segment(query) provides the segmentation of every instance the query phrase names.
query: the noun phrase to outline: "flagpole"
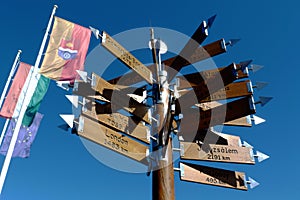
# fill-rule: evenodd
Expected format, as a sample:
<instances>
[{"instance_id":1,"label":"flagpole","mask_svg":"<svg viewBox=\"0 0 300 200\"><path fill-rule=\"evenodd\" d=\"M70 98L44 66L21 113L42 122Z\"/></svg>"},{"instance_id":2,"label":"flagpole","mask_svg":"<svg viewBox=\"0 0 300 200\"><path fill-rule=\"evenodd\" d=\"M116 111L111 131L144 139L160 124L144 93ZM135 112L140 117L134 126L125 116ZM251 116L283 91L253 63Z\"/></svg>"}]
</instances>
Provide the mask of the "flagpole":
<instances>
[{"instance_id":1,"label":"flagpole","mask_svg":"<svg viewBox=\"0 0 300 200\"><path fill-rule=\"evenodd\" d=\"M29 103L33 94L34 93L29 90L27 90L19 116L17 121L16 124L7 153L4 162L0 176L0 194L1 194L7 173L10 163L14 149L22 123L23 118ZM50 29L56 10L59 6L55 5L54 6L49 20L45 34L43 38L41 46L34 66L34 72L32 73L29 85L33 82L35 77L37 74L42 56L43 52L47 39Z\"/></svg>"},{"instance_id":2,"label":"flagpole","mask_svg":"<svg viewBox=\"0 0 300 200\"><path fill-rule=\"evenodd\" d=\"M2 142L6 131L9 123L10 119L6 119L6 121L3 128L0 138L0 147L2 144Z\"/></svg>"},{"instance_id":3,"label":"flagpole","mask_svg":"<svg viewBox=\"0 0 300 200\"><path fill-rule=\"evenodd\" d=\"M5 98L6 92L7 94L8 87L16 70L18 61L19 61L20 55L23 52L20 50L18 50L18 52L16 56L10 72L6 83L0 99L0 108L1 108Z\"/></svg>"}]
</instances>

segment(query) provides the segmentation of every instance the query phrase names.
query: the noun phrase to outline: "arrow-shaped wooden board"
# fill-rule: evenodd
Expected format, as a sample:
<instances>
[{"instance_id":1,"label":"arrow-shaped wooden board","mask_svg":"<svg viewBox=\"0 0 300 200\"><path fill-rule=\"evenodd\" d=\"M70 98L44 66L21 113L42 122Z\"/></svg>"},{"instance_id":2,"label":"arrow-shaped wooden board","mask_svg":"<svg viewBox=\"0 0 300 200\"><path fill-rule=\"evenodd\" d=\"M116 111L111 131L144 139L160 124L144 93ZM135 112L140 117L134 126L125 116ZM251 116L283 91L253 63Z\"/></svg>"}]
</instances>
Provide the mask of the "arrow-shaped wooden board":
<instances>
[{"instance_id":1,"label":"arrow-shaped wooden board","mask_svg":"<svg viewBox=\"0 0 300 200\"><path fill-rule=\"evenodd\" d=\"M247 190L246 179L245 173L241 172L215 168L187 163L180 163L180 176L181 180L186 181L205 184L235 189L242 190Z\"/></svg>"},{"instance_id":2,"label":"arrow-shaped wooden board","mask_svg":"<svg viewBox=\"0 0 300 200\"><path fill-rule=\"evenodd\" d=\"M227 67L222 69L219 74L219 76L213 77L206 80L201 81L197 86L192 87L192 90L189 91L182 95L179 99L180 105L185 106L191 106L198 103L207 98L212 94L223 88L234 81L238 79L238 75L236 72L236 65L233 63Z\"/></svg>"},{"instance_id":3,"label":"arrow-shaped wooden board","mask_svg":"<svg viewBox=\"0 0 300 200\"><path fill-rule=\"evenodd\" d=\"M200 101L201 103L204 102L214 101L228 99L241 97L246 96L251 96L253 93L251 82L248 80L245 81L237 82L226 85L225 87L211 94L210 95L210 96Z\"/></svg>"},{"instance_id":4,"label":"arrow-shaped wooden board","mask_svg":"<svg viewBox=\"0 0 300 200\"><path fill-rule=\"evenodd\" d=\"M100 96L110 103L103 105L101 105L103 110L108 113L115 112L120 109L123 109L139 118L147 123L151 123L150 117L148 112L149 108L143 104L137 102L128 96L127 92L134 89L126 88L121 88L109 83L93 72L92 77L92 84L82 82L78 82L74 85L73 94L83 96L87 98L91 98L96 97L96 99L100 99L96 96Z\"/></svg>"},{"instance_id":5,"label":"arrow-shaped wooden board","mask_svg":"<svg viewBox=\"0 0 300 200\"><path fill-rule=\"evenodd\" d=\"M250 115L243 117L230 121L223 123L223 125L230 126L234 126L251 127L252 125L251 119ZM222 104L216 101L210 101L212 102L208 102L196 104L194 105L198 106L201 110L205 111L216 107L222 105Z\"/></svg>"},{"instance_id":6,"label":"arrow-shaped wooden board","mask_svg":"<svg viewBox=\"0 0 300 200\"><path fill-rule=\"evenodd\" d=\"M196 86L200 84L200 83L204 81L212 78L216 78L219 73L226 67L220 67L220 68L208 70L203 71L195 73L187 74L183 76L179 76L177 77L179 80L179 85L178 89L184 89ZM241 64L236 64L237 74L237 79L241 79L248 78L249 76L248 72L245 70L241 70Z\"/></svg>"},{"instance_id":7,"label":"arrow-shaped wooden board","mask_svg":"<svg viewBox=\"0 0 300 200\"><path fill-rule=\"evenodd\" d=\"M104 47L114 55L121 61L131 69L135 71L137 73L145 80L150 84L154 83L153 82L152 77L152 72L136 58L128 51L115 40L105 32L103 32L102 37L102 46Z\"/></svg>"},{"instance_id":8,"label":"arrow-shaped wooden board","mask_svg":"<svg viewBox=\"0 0 300 200\"><path fill-rule=\"evenodd\" d=\"M189 134L196 133L198 129L206 129L213 126L218 125L247 116L253 114L256 112L254 104L252 97L245 97L240 99L239 99L205 111L201 111L196 108L188 108L181 110L183 114L183 118L181 121L181 131L185 134Z\"/></svg>"},{"instance_id":9,"label":"arrow-shaped wooden board","mask_svg":"<svg viewBox=\"0 0 300 200\"><path fill-rule=\"evenodd\" d=\"M208 144L201 145L194 143L185 142L181 142L180 144L181 152L181 159L190 160L200 160L205 161L224 162L232 163L249 164L255 164L255 161L253 155L253 149L249 147L231 146L226 145Z\"/></svg>"},{"instance_id":10,"label":"arrow-shaped wooden board","mask_svg":"<svg viewBox=\"0 0 300 200\"><path fill-rule=\"evenodd\" d=\"M80 118L80 122L81 126L79 126L77 131L79 136L83 137L89 140L107 148L134 160L146 165L147 161L146 159L148 148L144 145L117 132L107 127L102 125L96 121L82 115Z\"/></svg>"},{"instance_id":11,"label":"arrow-shaped wooden board","mask_svg":"<svg viewBox=\"0 0 300 200\"><path fill-rule=\"evenodd\" d=\"M97 110L100 108L99 104L93 103L93 104L90 109L91 110L87 109L82 112L82 114L99 122L116 130L131 136L144 142L149 144L150 142L148 138L148 134L150 134L149 129L148 127L139 123L134 122L131 118L123 115L119 113L112 113L110 114L104 113L103 114L101 110Z\"/></svg>"}]
</instances>

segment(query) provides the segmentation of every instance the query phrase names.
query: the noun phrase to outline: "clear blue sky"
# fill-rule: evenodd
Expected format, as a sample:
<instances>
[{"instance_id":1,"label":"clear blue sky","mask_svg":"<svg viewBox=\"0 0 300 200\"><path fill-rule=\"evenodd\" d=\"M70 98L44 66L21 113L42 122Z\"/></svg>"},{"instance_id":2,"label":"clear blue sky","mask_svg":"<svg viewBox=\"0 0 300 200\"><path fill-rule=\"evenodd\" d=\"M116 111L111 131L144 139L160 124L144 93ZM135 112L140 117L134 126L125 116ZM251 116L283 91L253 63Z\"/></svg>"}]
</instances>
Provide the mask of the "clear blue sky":
<instances>
[{"instance_id":1,"label":"clear blue sky","mask_svg":"<svg viewBox=\"0 0 300 200\"><path fill-rule=\"evenodd\" d=\"M226 54L218 57L217 64L226 65L234 61L238 62L249 59L253 59L254 63L264 65L264 69L250 76L252 81L265 81L271 84L263 90L255 93L255 99L260 95L273 96L274 100L262 108L258 106L257 115L266 119L266 123L250 128L230 128L225 131L239 136L253 145L257 149L270 155L271 159L253 166L228 164L222 165L207 163L212 166L223 166L229 169L243 171L261 183L256 189L245 192L179 181L179 174L175 172L175 191L177 200L190 199L219 199L226 200L241 199L245 200L262 199L298 199L300 194L299 173L300 157L297 152L300 135L297 129L299 112L298 97L299 76L300 70L298 56L300 43L299 36L300 3L296 1L224 1L220 0L202 1L177 1L139 1L98 1L94 0L76 1L67 0L61 1L40 1L34 0L20 1L13 0L1 2L0 23L1 27L0 42L0 88L3 88L12 63L18 49L23 49L22 61L30 64L34 64L53 4L58 4L57 16L61 17L85 26L93 25L113 35L129 29L149 26L150 19L152 26L164 27L175 30L190 36L202 21L217 13L217 18L205 43L209 43L222 37L227 38L242 38L240 42ZM26 159L13 159L9 171L1 199L10 200L26 199L31 200L61 200L70 199L74 200L115 199L151 199L151 178L143 174L131 174L117 171L105 166L88 153L79 138L56 127L63 123L59 116L60 113L72 113L71 106L64 96L65 92L57 87L52 83L40 109L45 115L36 139L32 147L31 156ZM93 37L91 41L90 50L99 44ZM4 119L0 119L0 126L4 125ZM5 159L2 155L0 163ZM207 164L202 161L198 164Z\"/></svg>"}]
</instances>

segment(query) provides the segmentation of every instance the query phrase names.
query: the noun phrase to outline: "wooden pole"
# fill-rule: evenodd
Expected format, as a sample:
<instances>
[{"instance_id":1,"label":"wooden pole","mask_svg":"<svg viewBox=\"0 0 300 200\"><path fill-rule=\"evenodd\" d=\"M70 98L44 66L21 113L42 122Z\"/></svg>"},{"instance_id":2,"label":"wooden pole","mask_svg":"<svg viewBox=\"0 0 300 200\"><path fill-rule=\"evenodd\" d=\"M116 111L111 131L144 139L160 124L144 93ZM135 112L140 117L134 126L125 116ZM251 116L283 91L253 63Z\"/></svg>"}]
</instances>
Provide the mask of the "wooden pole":
<instances>
[{"instance_id":1,"label":"wooden pole","mask_svg":"<svg viewBox=\"0 0 300 200\"><path fill-rule=\"evenodd\" d=\"M156 106L156 111L160 116L158 120L159 124L157 127L158 138L158 142L157 146L152 149L158 153L155 153L156 166L155 170L152 175L152 200L175 200L174 183L173 156L172 149L172 140L170 136L171 128L171 123L173 119L173 115L171 112L169 98L166 99L161 99L164 103L159 102ZM166 88L162 87L162 93L167 93L166 96L170 97L169 91ZM166 112L166 115L162 114Z\"/></svg>"},{"instance_id":2,"label":"wooden pole","mask_svg":"<svg viewBox=\"0 0 300 200\"><path fill-rule=\"evenodd\" d=\"M158 165L159 169L155 171L153 171L152 176L152 199L155 200L175 200L174 183L173 158L172 160L172 142L170 137L167 145L165 157L166 158L158 160Z\"/></svg>"}]
</instances>

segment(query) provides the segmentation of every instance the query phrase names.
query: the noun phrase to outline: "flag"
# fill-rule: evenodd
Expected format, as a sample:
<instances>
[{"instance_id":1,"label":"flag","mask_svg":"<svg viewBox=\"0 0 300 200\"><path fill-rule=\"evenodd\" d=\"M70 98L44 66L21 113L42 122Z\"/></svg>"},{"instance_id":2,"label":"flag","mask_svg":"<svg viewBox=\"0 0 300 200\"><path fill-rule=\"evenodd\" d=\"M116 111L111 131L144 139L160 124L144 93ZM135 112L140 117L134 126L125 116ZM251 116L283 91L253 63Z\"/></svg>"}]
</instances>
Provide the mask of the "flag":
<instances>
[{"instance_id":1,"label":"flag","mask_svg":"<svg viewBox=\"0 0 300 200\"><path fill-rule=\"evenodd\" d=\"M38 111L42 101L48 89L50 83L50 79L42 75L40 75L37 85L33 94L30 101L23 118L22 125L27 126L29 127L33 121L34 118L37 112Z\"/></svg>"},{"instance_id":2,"label":"flag","mask_svg":"<svg viewBox=\"0 0 300 200\"><path fill-rule=\"evenodd\" d=\"M20 61L19 67L17 71L9 91L7 95L4 103L2 108L0 112L0 116L3 117L8 118L12 118L15 109L23 87L26 81L28 82L30 81L26 79L30 79L30 76L28 76L31 69L31 66L25 63L21 62Z\"/></svg>"},{"instance_id":3,"label":"flag","mask_svg":"<svg viewBox=\"0 0 300 200\"><path fill-rule=\"evenodd\" d=\"M82 72L84 68L84 64L90 40L91 32L90 30L86 28L65 20L59 17L55 17L54 23L48 46L45 55L43 62L41 66L40 73L49 78L58 81L69 81L73 82L78 76L76 70L81 70Z\"/></svg>"},{"instance_id":4,"label":"flag","mask_svg":"<svg viewBox=\"0 0 300 200\"><path fill-rule=\"evenodd\" d=\"M38 80L37 80L36 76L33 75L34 68L32 65L31 68L24 84L20 94L12 116L12 118L18 118L19 115L22 107L25 96L28 92L29 84L29 82L31 83L30 85L34 85L32 84L33 80L31 79L35 79L36 85Z\"/></svg>"},{"instance_id":5,"label":"flag","mask_svg":"<svg viewBox=\"0 0 300 200\"><path fill-rule=\"evenodd\" d=\"M36 113L34 120L30 127L22 126L21 126L15 146L12 157L18 157L25 158L29 157L30 153L30 148L34 140L44 114ZM2 145L0 148L0 153L4 155L7 153L10 143L16 124L16 120L14 118L10 120L10 123L8 128Z\"/></svg>"}]
</instances>

